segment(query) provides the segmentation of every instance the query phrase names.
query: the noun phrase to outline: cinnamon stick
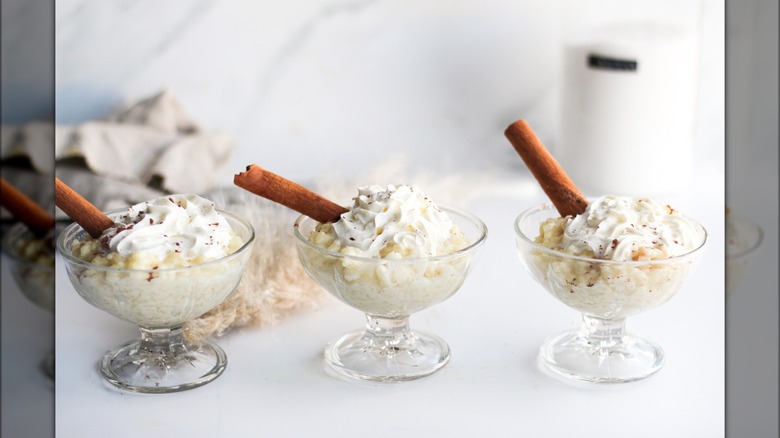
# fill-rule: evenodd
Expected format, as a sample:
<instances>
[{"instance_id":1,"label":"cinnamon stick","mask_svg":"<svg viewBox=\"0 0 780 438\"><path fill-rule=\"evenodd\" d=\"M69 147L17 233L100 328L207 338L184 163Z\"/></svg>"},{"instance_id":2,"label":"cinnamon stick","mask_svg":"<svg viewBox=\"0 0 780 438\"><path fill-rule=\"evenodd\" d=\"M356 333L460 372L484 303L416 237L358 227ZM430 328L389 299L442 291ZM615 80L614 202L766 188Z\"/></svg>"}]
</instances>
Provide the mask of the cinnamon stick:
<instances>
[{"instance_id":1,"label":"cinnamon stick","mask_svg":"<svg viewBox=\"0 0 780 438\"><path fill-rule=\"evenodd\" d=\"M302 186L264 169L252 163L242 172L234 176L234 184L246 190L292 209L321 223L334 222L340 220L340 215L348 211L346 208L334 203Z\"/></svg>"},{"instance_id":2,"label":"cinnamon stick","mask_svg":"<svg viewBox=\"0 0 780 438\"><path fill-rule=\"evenodd\" d=\"M55 203L62 210L94 238L98 238L108 228L114 225L114 221L108 217L96 207L73 190L59 179L55 177Z\"/></svg>"},{"instance_id":3,"label":"cinnamon stick","mask_svg":"<svg viewBox=\"0 0 780 438\"><path fill-rule=\"evenodd\" d=\"M8 210L16 219L23 223L35 234L41 236L45 234L56 225L54 218L39 205L3 178L0 178L0 183L2 206Z\"/></svg>"},{"instance_id":4,"label":"cinnamon stick","mask_svg":"<svg viewBox=\"0 0 780 438\"><path fill-rule=\"evenodd\" d=\"M561 216L575 216L584 212L588 204L587 200L571 180L559 164L552 156L537 137L528 123L522 119L510 125L505 131L505 135L528 167L558 211Z\"/></svg>"}]
</instances>

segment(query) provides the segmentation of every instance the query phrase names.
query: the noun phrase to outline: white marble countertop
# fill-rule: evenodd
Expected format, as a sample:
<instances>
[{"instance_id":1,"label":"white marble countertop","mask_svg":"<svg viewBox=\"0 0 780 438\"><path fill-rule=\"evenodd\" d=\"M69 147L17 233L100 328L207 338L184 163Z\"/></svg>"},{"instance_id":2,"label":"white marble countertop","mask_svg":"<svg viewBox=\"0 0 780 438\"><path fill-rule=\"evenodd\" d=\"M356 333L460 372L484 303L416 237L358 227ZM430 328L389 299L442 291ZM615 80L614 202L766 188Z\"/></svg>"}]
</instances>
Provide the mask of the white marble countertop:
<instances>
[{"instance_id":1,"label":"white marble countertop","mask_svg":"<svg viewBox=\"0 0 780 438\"><path fill-rule=\"evenodd\" d=\"M402 432L410 436L612 436L657 437L722 436L724 429L724 372L723 195L712 184L723 179L722 172L706 166L696 170L699 184L686 194L669 199L671 204L702 221L710 236L708 247L699 267L676 297L665 305L628 320L628 329L660 342L668 356L667 365L645 381L609 386L573 385L546 376L534 365L539 344L547 337L576 326L579 316L546 293L523 269L515 253L512 221L521 210L544 200L542 193L476 199L469 209L483 219L491 232L475 269L460 291L449 300L411 317L412 327L441 335L452 347L452 361L436 374L420 380L397 384L369 384L341 380L326 373L321 366L323 348L330 339L364 324L362 313L332 299L316 311L297 314L268 329L239 329L217 340L227 353L229 362L226 372L215 381L195 390L167 395L139 395L118 391L103 383L96 367L104 352L138 335L134 327L92 307L80 298L69 283L62 264L58 264L56 339L57 350L56 431L60 437L80 437L89 431L101 431L121 438L146 434L184 436L396 436Z\"/></svg>"}]
</instances>

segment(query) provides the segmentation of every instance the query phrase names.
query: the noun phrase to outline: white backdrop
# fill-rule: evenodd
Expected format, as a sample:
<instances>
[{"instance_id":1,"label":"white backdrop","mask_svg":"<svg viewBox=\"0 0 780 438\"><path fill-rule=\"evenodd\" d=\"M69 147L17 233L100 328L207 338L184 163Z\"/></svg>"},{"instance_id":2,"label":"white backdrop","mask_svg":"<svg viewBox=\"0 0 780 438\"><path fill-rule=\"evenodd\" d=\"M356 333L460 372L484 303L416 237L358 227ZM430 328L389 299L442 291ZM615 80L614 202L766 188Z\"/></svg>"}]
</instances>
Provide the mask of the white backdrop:
<instances>
[{"instance_id":1,"label":"white backdrop","mask_svg":"<svg viewBox=\"0 0 780 438\"><path fill-rule=\"evenodd\" d=\"M501 132L511 122L521 117L529 120L545 142L552 138L560 14L558 3L544 0L490 0L481 2L430 0L419 2L308 0L277 2L200 0L113 2L66 0L56 4L56 44L57 122L74 123L101 116L122 102L150 95L163 88L171 89L206 128L225 130L236 138L235 172L253 161L294 178L335 172L347 174L392 154L405 156L421 168L489 169L503 165L511 154ZM697 146L700 158L723 162L723 0L702 1L702 43Z\"/></svg>"}]
</instances>

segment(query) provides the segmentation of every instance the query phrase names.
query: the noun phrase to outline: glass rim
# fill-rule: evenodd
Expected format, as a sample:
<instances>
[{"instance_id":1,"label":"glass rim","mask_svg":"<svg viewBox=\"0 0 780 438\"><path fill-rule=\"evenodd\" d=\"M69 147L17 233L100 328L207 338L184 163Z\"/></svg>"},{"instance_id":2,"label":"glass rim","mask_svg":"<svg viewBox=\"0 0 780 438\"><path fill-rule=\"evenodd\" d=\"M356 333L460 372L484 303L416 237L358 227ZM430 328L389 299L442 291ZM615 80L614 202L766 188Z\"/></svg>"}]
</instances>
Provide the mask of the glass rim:
<instances>
[{"instance_id":1,"label":"glass rim","mask_svg":"<svg viewBox=\"0 0 780 438\"><path fill-rule=\"evenodd\" d=\"M534 249L556 257L572 260L609 265L634 266L638 266L668 264L686 260L699 255L703 250L708 240L708 232L699 222L688 217L685 217L700 229L703 237L701 243L695 248L683 254L663 259L641 260L629 260L625 261L594 258L573 255L564 252L549 248L537 243L520 230L520 223L528 217L536 213L553 210L554 206L550 203L546 203L529 208L518 215L514 222L514 229L516 236L520 238L523 242Z\"/></svg>"},{"instance_id":2,"label":"glass rim","mask_svg":"<svg viewBox=\"0 0 780 438\"><path fill-rule=\"evenodd\" d=\"M223 257L205 262L187 266L173 268L153 269L149 268L139 269L115 268L115 267L96 265L73 255L64 248L66 238L72 234L85 230L76 222L71 223L61 232L56 240L56 251L69 263L81 266L87 269L107 272L146 273L150 272L161 273L177 272L199 267L204 267L220 263L236 257L250 248L256 237L254 227L245 219L233 213L221 209L215 208L218 213L235 220L242 225L248 228L250 235L248 239L235 251ZM109 210L102 212L108 216L112 217L118 214L127 212L128 207Z\"/></svg>"},{"instance_id":3,"label":"glass rim","mask_svg":"<svg viewBox=\"0 0 780 438\"><path fill-rule=\"evenodd\" d=\"M487 226L476 216L464 210L458 208L442 206L437 207L449 214L454 214L466 219L476 226L479 231L479 235L477 239L465 247L451 253L425 257L413 257L397 259L392 259L344 254L339 252L329 250L319 246L311 242L304 236L300 233L300 225L307 220L319 223L315 220L305 215L300 215L293 224L293 233L297 240L312 249L328 256L364 262L371 262L381 264L386 264L439 261L456 258L473 252L483 245L487 238L488 234Z\"/></svg>"}]
</instances>

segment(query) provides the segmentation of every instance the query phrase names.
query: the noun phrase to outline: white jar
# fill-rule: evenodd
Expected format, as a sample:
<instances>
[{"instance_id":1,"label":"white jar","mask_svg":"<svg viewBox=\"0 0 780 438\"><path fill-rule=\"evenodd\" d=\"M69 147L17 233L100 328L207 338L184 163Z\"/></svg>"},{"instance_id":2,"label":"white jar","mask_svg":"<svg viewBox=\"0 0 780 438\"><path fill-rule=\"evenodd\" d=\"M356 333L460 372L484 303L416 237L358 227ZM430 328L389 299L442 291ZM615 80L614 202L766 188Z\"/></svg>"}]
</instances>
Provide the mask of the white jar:
<instances>
[{"instance_id":1,"label":"white jar","mask_svg":"<svg viewBox=\"0 0 780 438\"><path fill-rule=\"evenodd\" d=\"M567 0L562 2L562 54L558 127L555 138L556 157L573 180L586 193L596 194L641 195L670 194L686 187L690 181L693 163L698 57L698 25L700 4L692 0Z\"/></svg>"}]
</instances>

